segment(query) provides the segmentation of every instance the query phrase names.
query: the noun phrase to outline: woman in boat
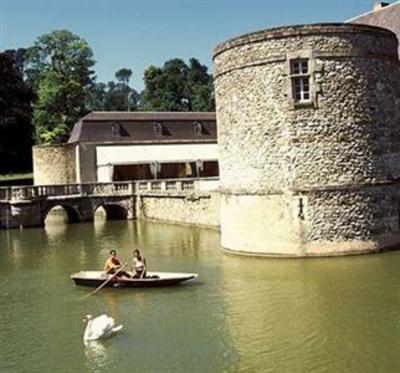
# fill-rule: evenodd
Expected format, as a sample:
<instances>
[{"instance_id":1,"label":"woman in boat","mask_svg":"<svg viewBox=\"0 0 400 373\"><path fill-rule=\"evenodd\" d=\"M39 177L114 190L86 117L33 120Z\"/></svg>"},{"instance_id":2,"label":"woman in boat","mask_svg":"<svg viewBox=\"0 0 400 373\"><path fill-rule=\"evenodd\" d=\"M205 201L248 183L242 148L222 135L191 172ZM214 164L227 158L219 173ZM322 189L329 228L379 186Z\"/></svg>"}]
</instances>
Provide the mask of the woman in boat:
<instances>
[{"instance_id":1,"label":"woman in boat","mask_svg":"<svg viewBox=\"0 0 400 373\"><path fill-rule=\"evenodd\" d=\"M116 250L112 250L109 252L110 256L106 261L103 270L108 274L114 274L118 271L117 277L124 276L130 278L131 276L126 272L122 270L120 270L123 264L119 258L118 258Z\"/></svg>"},{"instance_id":2,"label":"woman in boat","mask_svg":"<svg viewBox=\"0 0 400 373\"><path fill-rule=\"evenodd\" d=\"M134 274L133 278L142 278L146 277L146 273L147 267L145 258L143 257L138 249L134 249L133 254L133 268Z\"/></svg>"}]
</instances>

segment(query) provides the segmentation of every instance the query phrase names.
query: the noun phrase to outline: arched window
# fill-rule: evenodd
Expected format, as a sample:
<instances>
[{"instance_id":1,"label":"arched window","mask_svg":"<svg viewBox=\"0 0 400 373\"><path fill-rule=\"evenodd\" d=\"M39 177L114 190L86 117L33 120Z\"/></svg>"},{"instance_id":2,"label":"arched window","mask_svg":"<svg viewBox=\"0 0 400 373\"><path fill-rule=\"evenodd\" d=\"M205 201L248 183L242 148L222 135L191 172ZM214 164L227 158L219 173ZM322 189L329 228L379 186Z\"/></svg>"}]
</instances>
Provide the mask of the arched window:
<instances>
[{"instance_id":1,"label":"arched window","mask_svg":"<svg viewBox=\"0 0 400 373\"><path fill-rule=\"evenodd\" d=\"M121 127L119 123L115 122L113 122L111 126L112 136L113 137L121 137Z\"/></svg>"},{"instance_id":2,"label":"arched window","mask_svg":"<svg viewBox=\"0 0 400 373\"><path fill-rule=\"evenodd\" d=\"M193 122L193 131L194 135L201 135L203 132L203 124L201 122L195 121L197 122Z\"/></svg>"}]
</instances>

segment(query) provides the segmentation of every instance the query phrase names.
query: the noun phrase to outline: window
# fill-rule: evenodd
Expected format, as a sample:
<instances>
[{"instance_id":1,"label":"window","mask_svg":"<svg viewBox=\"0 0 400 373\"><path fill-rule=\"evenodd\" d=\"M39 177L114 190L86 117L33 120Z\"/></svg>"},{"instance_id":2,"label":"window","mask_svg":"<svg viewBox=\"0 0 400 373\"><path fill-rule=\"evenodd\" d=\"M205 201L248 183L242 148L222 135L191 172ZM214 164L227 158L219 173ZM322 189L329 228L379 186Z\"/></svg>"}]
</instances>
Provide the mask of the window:
<instances>
[{"instance_id":1,"label":"window","mask_svg":"<svg viewBox=\"0 0 400 373\"><path fill-rule=\"evenodd\" d=\"M157 136L162 136L164 133L163 124L160 122L155 122L153 123L154 127L154 131Z\"/></svg>"},{"instance_id":2,"label":"window","mask_svg":"<svg viewBox=\"0 0 400 373\"><path fill-rule=\"evenodd\" d=\"M196 135L201 135L203 132L203 124L200 122L194 122L193 125L193 133Z\"/></svg>"},{"instance_id":3,"label":"window","mask_svg":"<svg viewBox=\"0 0 400 373\"><path fill-rule=\"evenodd\" d=\"M310 86L309 59L296 59L290 61L290 73L292 85L292 96L294 101L298 103L306 102L310 102L311 98Z\"/></svg>"},{"instance_id":4,"label":"window","mask_svg":"<svg viewBox=\"0 0 400 373\"><path fill-rule=\"evenodd\" d=\"M112 137L121 137L121 127L119 123L115 122L113 124L112 122L111 129L112 133Z\"/></svg>"}]
</instances>

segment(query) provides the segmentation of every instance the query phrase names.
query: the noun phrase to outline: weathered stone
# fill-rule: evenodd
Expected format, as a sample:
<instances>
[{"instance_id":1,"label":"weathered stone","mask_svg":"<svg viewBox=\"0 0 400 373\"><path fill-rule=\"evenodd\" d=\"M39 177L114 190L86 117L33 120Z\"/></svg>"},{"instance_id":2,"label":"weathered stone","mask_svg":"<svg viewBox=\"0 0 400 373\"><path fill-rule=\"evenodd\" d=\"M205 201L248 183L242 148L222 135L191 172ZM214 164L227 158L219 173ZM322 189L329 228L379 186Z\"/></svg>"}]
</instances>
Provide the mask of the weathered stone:
<instances>
[{"instance_id":1,"label":"weathered stone","mask_svg":"<svg viewBox=\"0 0 400 373\"><path fill-rule=\"evenodd\" d=\"M144 219L155 220L183 224L187 224L210 227L219 227L220 221L220 201L219 194L215 193L204 193L198 192L190 193L167 193L139 194L137 198L137 216Z\"/></svg>"},{"instance_id":2,"label":"weathered stone","mask_svg":"<svg viewBox=\"0 0 400 373\"><path fill-rule=\"evenodd\" d=\"M58 145L45 145L33 147L33 159L34 181L35 185L71 184L77 182L76 177L76 151L74 145L66 144L62 144Z\"/></svg>"},{"instance_id":3,"label":"weathered stone","mask_svg":"<svg viewBox=\"0 0 400 373\"><path fill-rule=\"evenodd\" d=\"M219 45L215 52L215 79L221 184L224 195L221 205L221 224L222 246L229 250L261 254L298 256L343 254L378 250L399 243L399 196L395 184L400 175L399 89L400 71L397 56L397 38L390 31L368 26L344 24L322 24L272 29L242 36ZM305 57L310 63L311 101L306 105L299 105L293 102L290 60Z\"/></svg>"}]
</instances>

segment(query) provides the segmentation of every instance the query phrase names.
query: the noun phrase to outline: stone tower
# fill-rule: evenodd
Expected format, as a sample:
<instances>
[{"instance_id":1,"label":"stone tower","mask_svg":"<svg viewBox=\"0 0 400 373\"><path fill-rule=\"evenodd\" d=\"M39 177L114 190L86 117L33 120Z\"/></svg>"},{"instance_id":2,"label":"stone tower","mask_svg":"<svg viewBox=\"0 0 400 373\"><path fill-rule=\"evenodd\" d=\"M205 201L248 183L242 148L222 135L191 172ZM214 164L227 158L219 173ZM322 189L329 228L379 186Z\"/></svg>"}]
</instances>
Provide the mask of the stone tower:
<instances>
[{"instance_id":1,"label":"stone tower","mask_svg":"<svg viewBox=\"0 0 400 373\"><path fill-rule=\"evenodd\" d=\"M400 203L400 72L397 54L397 39L391 31L375 27L349 24L317 24L270 29L245 35L228 41L217 46L214 57L218 131L222 196L221 209L221 244L224 249L236 252L275 256L315 256L349 254L375 251L396 246L400 241L399 209Z\"/></svg>"}]
</instances>

